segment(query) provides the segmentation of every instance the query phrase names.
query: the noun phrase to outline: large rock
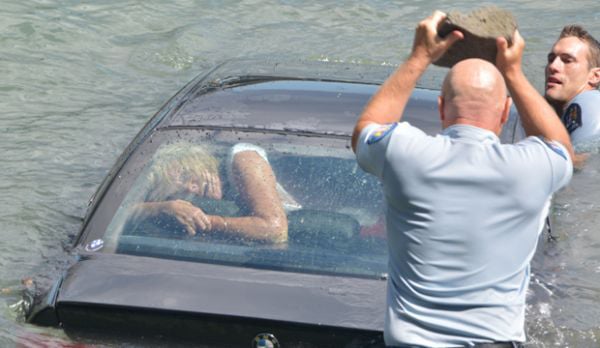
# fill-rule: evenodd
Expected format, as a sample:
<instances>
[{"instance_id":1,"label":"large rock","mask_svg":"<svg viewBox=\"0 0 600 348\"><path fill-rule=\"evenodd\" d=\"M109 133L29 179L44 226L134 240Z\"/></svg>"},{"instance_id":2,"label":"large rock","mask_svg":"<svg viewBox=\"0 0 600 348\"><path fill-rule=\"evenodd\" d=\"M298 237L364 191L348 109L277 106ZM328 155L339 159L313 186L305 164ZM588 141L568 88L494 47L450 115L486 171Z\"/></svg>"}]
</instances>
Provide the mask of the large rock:
<instances>
[{"instance_id":1,"label":"large rock","mask_svg":"<svg viewBox=\"0 0 600 348\"><path fill-rule=\"evenodd\" d=\"M464 39L457 42L438 60L434 64L439 66L450 67L462 60L470 58L480 58L495 63L495 59L497 50L496 45L496 37L505 37L510 44L514 32L517 26L513 15L508 11L493 6L489 6L477 9L466 15L456 11L452 11L447 14L447 18L438 29L439 35L443 37L453 30L459 30L464 33Z\"/></svg>"}]
</instances>

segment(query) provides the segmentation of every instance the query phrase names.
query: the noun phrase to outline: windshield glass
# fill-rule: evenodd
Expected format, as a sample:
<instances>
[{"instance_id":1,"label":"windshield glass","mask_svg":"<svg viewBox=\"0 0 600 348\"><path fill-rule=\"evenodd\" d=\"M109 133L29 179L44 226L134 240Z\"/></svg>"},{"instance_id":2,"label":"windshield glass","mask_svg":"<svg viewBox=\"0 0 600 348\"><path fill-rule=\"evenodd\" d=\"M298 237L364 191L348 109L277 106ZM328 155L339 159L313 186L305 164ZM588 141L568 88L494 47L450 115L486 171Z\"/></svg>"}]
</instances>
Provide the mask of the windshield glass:
<instances>
[{"instance_id":1,"label":"windshield glass","mask_svg":"<svg viewBox=\"0 0 600 348\"><path fill-rule=\"evenodd\" d=\"M387 258L383 212L383 197L378 181L358 168L347 137L302 136L226 130L186 129L160 130L136 155L145 158L146 163L137 169L123 168L135 178L105 231L103 251L154 257L249 267L313 273L354 275L364 277L380 277L386 272ZM152 153L141 155L150 148Z\"/></svg>"}]
</instances>

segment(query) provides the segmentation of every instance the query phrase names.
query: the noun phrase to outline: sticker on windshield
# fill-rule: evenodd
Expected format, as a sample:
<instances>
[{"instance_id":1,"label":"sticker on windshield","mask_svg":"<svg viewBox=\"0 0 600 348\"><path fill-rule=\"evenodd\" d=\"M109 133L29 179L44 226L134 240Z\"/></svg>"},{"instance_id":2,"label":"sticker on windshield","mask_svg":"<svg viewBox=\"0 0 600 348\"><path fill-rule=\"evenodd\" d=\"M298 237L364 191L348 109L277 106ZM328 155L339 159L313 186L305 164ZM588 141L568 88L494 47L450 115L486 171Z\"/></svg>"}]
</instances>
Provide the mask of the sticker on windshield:
<instances>
[{"instance_id":1,"label":"sticker on windshield","mask_svg":"<svg viewBox=\"0 0 600 348\"><path fill-rule=\"evenodd\" d=\"M553 141L549 141L542 139L545 144L553 151L562 157L566 160L567 160L567 157L561 147L554 142Z\"/></svg>"},{"instance_id":2,"label":"sticker on windshield","mask_svg":"<svg viewBox=\"0 0 600 348\"><path fill-rule=\"evenodd\" d=\"M370 145L378 142L384 138L394 130L398 123L392 123L394 124L390 124L381 126L371 134L367 140L367 144Z\"/></svg>"}]
</instances>

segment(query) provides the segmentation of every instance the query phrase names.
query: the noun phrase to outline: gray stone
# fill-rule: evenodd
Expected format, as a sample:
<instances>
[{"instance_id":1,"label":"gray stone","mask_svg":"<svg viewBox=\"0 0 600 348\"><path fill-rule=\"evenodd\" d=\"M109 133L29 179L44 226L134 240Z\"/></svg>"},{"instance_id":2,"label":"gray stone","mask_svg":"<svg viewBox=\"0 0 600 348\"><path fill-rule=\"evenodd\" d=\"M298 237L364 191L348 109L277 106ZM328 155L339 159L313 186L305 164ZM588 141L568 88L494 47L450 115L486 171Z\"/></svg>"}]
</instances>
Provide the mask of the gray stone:
<instances>
[{"instance_id":1,"label":"gray stone","mask_svg":"<svg viewBox=\"0 0 600 348\"><path fill-rule=\"evenodd\" d=\"M489 6L477 9L466 15L455 11L451 11L447 14L447 18L438 29L438 34L443 37L454 30L458 30L464 33L464 39L456 42L441 58L434 62L435 65L447 67L451 67L459 61L470 58L480 58L489 61L494 64L497 52L496 43L496 37L505 37L510 44L514 32L517 26L514 17L510 12L494 6Z\"/></svg>"}]
</instances>

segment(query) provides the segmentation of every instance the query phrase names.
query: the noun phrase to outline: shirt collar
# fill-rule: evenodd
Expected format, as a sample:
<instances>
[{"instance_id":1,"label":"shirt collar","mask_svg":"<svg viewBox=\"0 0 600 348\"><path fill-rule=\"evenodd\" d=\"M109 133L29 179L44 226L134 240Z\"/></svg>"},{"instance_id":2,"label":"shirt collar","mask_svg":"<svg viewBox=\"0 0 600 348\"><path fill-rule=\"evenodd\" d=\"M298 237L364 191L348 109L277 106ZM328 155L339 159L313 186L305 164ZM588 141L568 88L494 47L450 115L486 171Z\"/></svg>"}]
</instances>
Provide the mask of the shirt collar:
<instances>
[{"instance_id":1,"label":"shirt collar","mask_svg":"<svg viewBox=\"0 0 600 348\"><path fill-rule=\"evenodd\" d=\"M500 141L497 135L491 131L481 128L469 125L460 124L456 124L450 126L443 130L441 134L449 137L455 139L463 139L468 141L479 142L489 141L494 142L498 142Z\"/></svg>"}]
</instances>

